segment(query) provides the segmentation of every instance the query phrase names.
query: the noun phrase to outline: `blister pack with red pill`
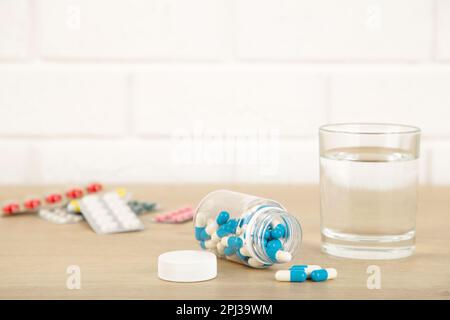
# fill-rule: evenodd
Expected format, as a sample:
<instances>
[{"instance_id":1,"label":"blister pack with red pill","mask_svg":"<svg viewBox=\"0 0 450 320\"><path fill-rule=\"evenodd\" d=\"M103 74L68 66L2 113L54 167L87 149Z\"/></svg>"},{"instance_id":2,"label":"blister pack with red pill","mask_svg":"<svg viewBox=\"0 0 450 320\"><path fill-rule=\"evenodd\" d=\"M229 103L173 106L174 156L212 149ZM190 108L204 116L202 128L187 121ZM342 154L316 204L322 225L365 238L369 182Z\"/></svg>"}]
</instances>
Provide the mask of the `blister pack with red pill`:
<instances>
[{"instance_id":1,"label":"blister pack with red pill","mask_svg":"<svg viewBox=\"0 0 450 320\"><path fill-rule=\"evenodd\" d=\"M185 206L172 211L160 214L154 216L151 221L155 223L181 223L189 221L193 219L194 212L193 208L189 206Z\"/></svg>"},{"instance_id":2,"label":"blister pack with red pill","mask_svg":"<svg viewBox=\"0 0 450 320\"><path fill-rule=\"evenodd\" d=\"M49 210L66 206L69 201L82 198L86 194L96 193L102 190L102 185L98 183L92 183L83 188L78 187L69 189L64 192L54 192L48 193L42 196L31 196L22 201L12 200L2 202L1 211L1 215L5 216L9 216L21 213L28 213L26 212L36 213L43 209L49 209Z\"/></svg>"}]
</instances>

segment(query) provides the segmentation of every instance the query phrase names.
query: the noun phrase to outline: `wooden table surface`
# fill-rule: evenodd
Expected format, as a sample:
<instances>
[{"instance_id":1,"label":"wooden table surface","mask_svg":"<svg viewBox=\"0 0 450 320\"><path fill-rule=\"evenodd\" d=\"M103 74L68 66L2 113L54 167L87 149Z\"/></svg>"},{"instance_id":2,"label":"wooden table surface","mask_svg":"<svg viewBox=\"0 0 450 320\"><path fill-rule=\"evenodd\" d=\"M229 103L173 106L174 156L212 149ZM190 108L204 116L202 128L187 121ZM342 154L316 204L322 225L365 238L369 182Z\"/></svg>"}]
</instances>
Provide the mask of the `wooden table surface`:
<instances>
[{"instance_id":1,"label":"wooden table surface","mask_svg":"<svg viewBox=\"0 0 450 320\"><path fill-rule=\"evenodd\" d=\"M317 186L242 185L238 186L188 185L180 186L129 186L136 199L157 201L164 209L169 210L184 205L195 205L207 192L220 188L225 188L254 194L278 200L291 212L297 215L303 227L304 235L301 249L294 262L335 267L339 272L339 279L320 283L282 283L274 281L274 271L283 267L277 266L264 270L255 270L223 259L218 259L218 275L216 279L199 283L173 283L160 280L157 276L157 256L163 252L184 249L199 249L193 237L192 223L177 225L156 225L149 222L151 213L140 216L147 227L141 232L107 235L96 235L86 222L69 225L56 225L29 214L0 218L0 299L450 299L450 188L421 188L417 226L416 254L406 259L387 261L366 261L335 258L322 253L320 249L319 216L319 199ZM37 194L59 188L54 187L1 187L0 192L1 199L21 198L29 194ZM65 271L69 265L78 265L81 269L81 290L69 290L66 286L68 275ZM371 290L367 289L367 268L370 264L381 267L381 290Z\"/></svg>"}]
</instances>

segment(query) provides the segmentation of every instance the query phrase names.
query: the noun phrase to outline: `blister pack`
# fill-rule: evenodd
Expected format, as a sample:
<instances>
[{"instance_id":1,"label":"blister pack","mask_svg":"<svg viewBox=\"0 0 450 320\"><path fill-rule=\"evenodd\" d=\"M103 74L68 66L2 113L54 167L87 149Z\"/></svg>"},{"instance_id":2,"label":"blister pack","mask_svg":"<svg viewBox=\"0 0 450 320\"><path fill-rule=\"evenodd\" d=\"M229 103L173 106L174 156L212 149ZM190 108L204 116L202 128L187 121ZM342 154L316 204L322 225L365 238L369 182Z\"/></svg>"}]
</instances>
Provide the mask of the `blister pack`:
<instances>
[{"instance_id":1,"label":"blister pack","mask_svg":"<svg viewBox=\"0 0 450 320\"><path fill-rule=\"evenodd\" d=\"M79 202L81 197L77 198L72 198L68 203L66 207L69 212L76 213L81 213L80 205ZM117 188L113 191L118 194L120 198L127 202L132 198L132 193L131 193L124 188ZM102 191L102 189L98 189L94 192L94 191L89 192L92 194L92 193L97 193L97 194Z\"/></svg>"},{"instance_id":2,"label":"blister pack","mask_svg":"<svg viewBox=\"0 0 450 320\"><path fill-rule=\"evenodd\" d=\"M126 201L115 192L109 192L99 195L88 195L79 200L80 209L84 217L96 233L103 234L143 230L144 226L135 213L131 210Z\"/></svg>"},{"instance_id":3,"label":"blister pack","mask_svg":"<svg viewBox=\"0 0 450 320\"><path fill-rule=\"evenodd\" d=\"M128 201L129 206L133 212L139 215L143 213L146 213L154 211L159 209L156 203L154 202L149 202L134 200Z\"/></svg>"},{"instance_id":4,"label":"blister pack","mask_svg":"<svg viewBox=\"0 0 450 320\"><path fill-rule=\"evenodd\" d=\"M43 208L39 210L39 217L50 222L58 224L68 224L75 223L79 222L83 220L83 216L69 212L64 208L57 207L52 209Z\"/></svg>"},{"instance_id":5,"label":"blister pack","mask_svg":"<svg viewBox=\"0 0 450 320\"><path fill-rule=\"evenodd\" d=\"M100 192L103 188L101 184L97 183L91 183L85 187L77 187L69 189L65 192L57 191L59 192L53 192L40 196L29 196L24 200L11 200L3 201L1 207L0 216L9 216L24 213L36 213L43 209L48 209L50 210L61 207L66 206L68 202L75 201L75 202L86 194L91 194Z\"/></svg>"},{"instance_id":6,"label":"blister pack","mask_svg":"<svg viewBox=\"0 0 450 320\"><path fill-rule=\"evenodd\" d=\"M182 207L176 210L157 215L153 217L152 222L157 223L181 223L192 220L194 213L193 207L187 206L186 207Z\"/></svg>"}]
</instances>

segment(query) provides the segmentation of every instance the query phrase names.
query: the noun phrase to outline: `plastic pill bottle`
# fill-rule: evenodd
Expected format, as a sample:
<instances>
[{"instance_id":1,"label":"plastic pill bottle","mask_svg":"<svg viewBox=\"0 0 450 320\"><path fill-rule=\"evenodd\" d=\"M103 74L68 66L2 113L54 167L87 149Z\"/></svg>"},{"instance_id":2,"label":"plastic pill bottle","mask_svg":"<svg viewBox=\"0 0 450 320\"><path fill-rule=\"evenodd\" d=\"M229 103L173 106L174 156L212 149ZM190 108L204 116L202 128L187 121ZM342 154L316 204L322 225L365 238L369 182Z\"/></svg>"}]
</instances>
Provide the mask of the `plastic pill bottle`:
<instances>
[{"instance_id":1,"label":"plastic pill bottle","mask_svg":"<svg viewBox=\"0 0 450 320\"><path fill-rule=\"evenodd\" d=\"M283 206L275 201L251 195L225 190L218 190L210 193L203 198L195 211L194 220L195 238L203 249L213 252L219 257L257 268L262 268L270 266L276 263L285 263L290 261L295 254L301 242L302 232L300 224L294 216L287 212Z\"/></svg>"}]
</instances>

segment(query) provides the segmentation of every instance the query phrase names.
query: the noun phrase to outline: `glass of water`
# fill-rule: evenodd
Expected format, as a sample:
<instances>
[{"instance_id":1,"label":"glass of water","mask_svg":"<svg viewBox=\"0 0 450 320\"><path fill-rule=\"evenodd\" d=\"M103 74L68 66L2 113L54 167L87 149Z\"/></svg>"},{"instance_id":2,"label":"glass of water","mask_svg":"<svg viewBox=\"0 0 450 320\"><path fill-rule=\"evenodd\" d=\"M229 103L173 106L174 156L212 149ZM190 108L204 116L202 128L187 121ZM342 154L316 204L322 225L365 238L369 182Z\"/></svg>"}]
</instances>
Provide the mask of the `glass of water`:
<instances>
[{"instance_id":1,"label":"glass of water","mask_svg":"<svg viewBox=\"0 0 450 320\"><path fill-rule=\"evenodd\" d=\"M420 141L420 128L411 126L392 124L361 123L323 125L319 130L320 148L320 182L322 251L335 256L363 259L392 259L406 257L412 254L414 250L416 213L417 209L417 188Z\"/></svg>"}]
</instances>

